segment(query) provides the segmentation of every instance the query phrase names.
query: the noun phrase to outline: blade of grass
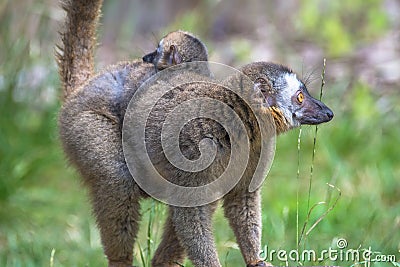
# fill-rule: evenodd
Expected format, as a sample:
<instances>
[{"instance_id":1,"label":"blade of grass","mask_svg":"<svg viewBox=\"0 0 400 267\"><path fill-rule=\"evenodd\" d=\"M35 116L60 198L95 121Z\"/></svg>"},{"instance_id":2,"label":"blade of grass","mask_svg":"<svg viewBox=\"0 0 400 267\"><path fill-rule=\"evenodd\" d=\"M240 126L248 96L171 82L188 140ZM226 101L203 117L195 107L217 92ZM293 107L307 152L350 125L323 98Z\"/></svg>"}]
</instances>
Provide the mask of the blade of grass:
<instances>
[{"instance_id":1,"label":"blade of grass","mask_svg":"<svg viewBox=\"0 0 400 267\"><path fill-rule=\"evenodd\" d=\"M146 260L145 262L144 252L141 246L140 247L140 243L138 243L139 250L140 254L140 256L143 266L146 266Z\"/></svg>"},{"instance_id":2,"label":"blade of grass","mask_svg":"<svg viewBox=\"0 0 400 267\"><path fill-rule=\"evenodd\" d=\"M150 209L149 214L149 219L147 227L147 266L150 266L150 260L152 256L152 242L153 244L152 235L152 231L154 219L155 210L155 206L156 204L154 200L152 200Z\"/></svg>"},{"instance_id":3,"label":"blade of grass","mask_svg":"<svg viewBox=\"0 0 400 267\"><path fill-rule=\"evenodd\" d=\"M296 247L298 254L299 252L299 242L300 238L299 233L299 200L300 180L300 160L301 140L302 128L300 125L299 131L297 148L298 150L297 173L297 177L296 175L297 183L296 202Z\"/></svg>"},{"instance_id":4,"label":"blade of grass","mask_svg":"<svg viewBox=\"0 0 400 267\"><path fill-rule=\"evenodd\" d=\"M308 209L306 220L303 225L300 236L299 245L303 240L303 236L304 238L304 240L303 249L305 245L305 237L304 233L307 226L310 220L312 212L314 209L315 208L318 206L326 204L326 202L324 201L314 204L310 209Z\"/></svg>"},{"instance_id":5,"label":"blade of grass","mask_svg":"<svg viewBox=\"0 0 400 267\"><path fill-rule=\"evenodd\" d=\"M50 265L49 263L50 267L52 267L54 266L54 261L55 251L57 251L53 248L51 252L50 259Z\"/></svg>"},{"instance_id":6,"label":"blade of grass","mask_svg":"<svg viewBox=\"0 0 400 267\"><path fill-rule=\"evenodd\" d=\"M329 206L327 210L319 217L318 218L310 228L309 228L306 233L305 230L307 226L311 216L311 214L314 209L315 208L320 205L326 205L330 203L329 198L325 201L319 202L313 205L309 211L308 212L306 220L303 226L302 231L300 237L300 244L303 239L306 240L308 236L315 227L333 210L341 196L341 190L333 185L328 183L326 184L331 188L336 189L339 193L334 202L331 206Z\"/></svg>"},{"instance_id":7,"label":"blade of grass","mask_svg":"<svg viewBox=\"0 0 400 267\"><path fill-rule=\"evenodd\" d=\"M316 149L316 144L318 129L318 125L316 125L314 134L313 143L312 157L310 171L309 185L308 196L307 210L309 210L310 204L311 195L313 176L314 164ZM325 84L325 78L326 64L326 60L324 57L323 63L323 67L321 77L321 83L319 99L320 101L322 100L323 88Z\"/></svg>"},{"instance_id":8,"label":"blade of grass","mask_svg":"<svg viewBox=\"0 0 400 267\"><path fill-rule=\"evenodd\" d=\"M329 206L329 207L314 223L305 234L305 238L307 238L307 237L311 232L326 216L334 209L338 202L341 196L341 190L333 185L327 183L328 186L332 188L337 190L338 191L338 195L335 200L333 204L334 205Z\"/></svg>"},{"instance_id":9,"label":"blade of grass","mask_svg":"<svg viewBox=\"0 0 400 267\"><path fill-rule=\"evenodd\" d=\"M306 240L306 236L304 238L304 233L309 221L310 215L315 206L320 204L315 205L310 209L311 194L313 179L314 166L316 150L316 145L318 129L318 125L316 125L313 140L313 144L312 155L310 171L309 184L308 188L307 211L308 213L306 218L307 218L303 226L300 236L298 240L298 247L303 239ZM326 63L326 59L324 57L323 63L323 67L321 75L321 84L320 91L319 100L322 100L323 88L325 84Z\"/></svg>"}]
</instances>

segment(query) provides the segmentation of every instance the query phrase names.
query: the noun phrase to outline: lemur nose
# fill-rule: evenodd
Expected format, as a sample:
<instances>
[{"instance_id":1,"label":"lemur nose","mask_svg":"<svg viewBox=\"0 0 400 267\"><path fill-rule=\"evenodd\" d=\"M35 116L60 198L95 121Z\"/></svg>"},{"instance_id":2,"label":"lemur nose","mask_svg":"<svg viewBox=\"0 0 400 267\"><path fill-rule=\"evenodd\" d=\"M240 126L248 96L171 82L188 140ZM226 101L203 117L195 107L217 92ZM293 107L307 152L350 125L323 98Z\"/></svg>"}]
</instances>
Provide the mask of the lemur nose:
<instances>
[{"instance_id":1,"label":"lemur nose","mask_svg":"<svg viewBox=\"0 0 400 267\"><path fill-rule=\"evenodd\" d=\"M328 117L330 121L334 116L334 112L333 114L332 110L328 109L326 113L326 114Z\"/></svg>"},{"instance_id":2,"label":"lemur nose","mask_svg":"<svg viewBox=\"0 0 400 267\"><path fill-rule=\"evenodd\" d=\"M154 59L157 54L157 51L155 51L153 52L148 54L144 56L143 56L142 60L145 62L149 63L153 63Z\"/></svg>"}]
</instances>

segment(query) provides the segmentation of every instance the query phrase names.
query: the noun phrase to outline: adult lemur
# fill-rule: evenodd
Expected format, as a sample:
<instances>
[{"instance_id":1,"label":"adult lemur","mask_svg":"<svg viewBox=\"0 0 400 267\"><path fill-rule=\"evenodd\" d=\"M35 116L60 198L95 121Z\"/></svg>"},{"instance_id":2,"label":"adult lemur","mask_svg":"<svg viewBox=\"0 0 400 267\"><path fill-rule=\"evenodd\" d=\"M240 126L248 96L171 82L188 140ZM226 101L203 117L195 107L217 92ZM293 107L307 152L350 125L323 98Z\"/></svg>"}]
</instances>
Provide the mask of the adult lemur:
<instances>
[{"instance_id":1,"label":"adult lemur","mask_svg":"<svg viewBox=\"0 0 400 267\"><path fill-rule=\"evenodd\" d=\"M59 117L60 136L64 150L70 161L79 171L89 191L97 224L100 230L102 242L109 266L118 267L131 266L133 245L137 234L140 217L140 199L146 196L133 179L126 164L122 149L121 128L127 105L139 86L159 70L184 62L207 60L207 51L202 42L190 34L181 31L170 33L162 39L156 51L145 56L142 61L124 62L111 67L96 76L93 69L93 57L96 40L95 36L102 0L63 0L63 6L67 13L65 29L57 56L63 89L63 103ZM309 95L304 85L289 68L270 63L260 62L244 66L241 71L251 79L264 95L266 104L261 107L274 116L278 133L286 131L301 124L316 124L328 121L333 117L332 111L319 101ZM152 260L152 266L176 266L187 255L195 266L212 267L221 266L218 259L212 235L211 216L215 208L215 203L203 206L188 208L170 207L162 240ZM261 227L259 190L249 193L245 182L239 184L223 198L225 213L235 234L247 266L266 266L259 258ZM171 102L178 101L180 97L201 96L215 97L212 92L220 93L217 98L228 101L235 111L246 113L242 106L237 104L232 97L225 98L225 94L217 87L209 86L198 88L194 85L183 89L171 98ZM218 128L209 127L205 121L192 127L193 136L184 132L182 136L197 142L207 134L204 128L218 130ZM158 139L149 137L149 146L154 145L156 151L159 147ZM228 144L224 138L214 140L221 148ZM149 121L149 126L159 127L155 121ZM259 136L250 139L257 144Z\"/></svg>"}]
</instances>

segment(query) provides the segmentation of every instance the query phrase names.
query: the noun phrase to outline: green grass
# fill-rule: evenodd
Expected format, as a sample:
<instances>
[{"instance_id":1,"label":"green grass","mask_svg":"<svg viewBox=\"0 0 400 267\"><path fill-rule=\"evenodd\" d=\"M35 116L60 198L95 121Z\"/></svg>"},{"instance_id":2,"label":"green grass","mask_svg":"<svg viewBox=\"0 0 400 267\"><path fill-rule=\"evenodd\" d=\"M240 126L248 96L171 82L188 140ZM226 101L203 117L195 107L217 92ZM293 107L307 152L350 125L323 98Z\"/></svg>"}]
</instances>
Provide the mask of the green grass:
<instances>
[{"instance_id":1,"label":"green grass","mask_svg":"<svg viewBox=\"0 0 400 267\"><path fill-rule=\"evenodd\" d=\"M330 125L322 126L319 131L311 203L334 199L337 193L325 184L330 183L341 189L342 195L337 205L318 225L308 236L303 248L320 251L334 245L336 238L345 238L348 242L348 247L354 249L371 247L374 251L399 257L398 252L400 236L399 225L400 210L398 205L399 187L399 168L389 150L385 149L387 140L383 138L372 147L365 145L366 140L357 140L348 131L351 127L351 120L344 120L339 126L337 117ZM102 252L98 233L93 220L84 190L74 172L64 167L61 152L51 156L57 157L58 165L53 164L34 176L29 184L17 189L11 197L1 207L0 242L0 266L45 266L50 264L51 253L54 248L54 266L100 266L106 263ZM297 188L296 175L297 167L296 160L297 154L296 147L297 131L279 137L275 160L268 177L263 187L263 245L271 249L296 249L296 192ZM145 262L149 259L147 250L150 246L152 253L160 239L162 223L165 212L163 206L146 199L142 209L144 217L138 242L144 254ZM221 262L226 266L237 266L242 260L232 232L219 209L215 216L215 235ZM300 225L306 221L308 190L308 180L313 130L305 128L303 132L300 173L300 210L299 217ZM352 139L350 151L336 149L336 144L344 138L342 134L347 134L347 138ZM310 225L327 209L329 205L316 208L311 215ZM135 247L135 262L141 266L150 266L142 264L138 243ZM362 154L374 153L377 161L369 161ZM392 128L392 135L397 138L400 133L398 129ZM152 212L152 226L148 233L149 217ZM362 131L359 136L367 135L372 129ZM274 261L275 264L285 264L280 261ZM326 261L318 264L330 264ZM351 264L341 263L347 266Z\"/></svg>"},{"instance_id":2,"label":"green grass","mask_svg":"<svg viewBox=\"0 0 400 267\"><path fill-rule=\"evenodd\" d=\"M349 249L361 250L371 248L372 252L395 256L400 261L400 155L398 145L400 141L400 94L396 92L381 92L355 79L355 83L345 91L346 80L327 84L324 90L324 101L336 112L333 121L319 127L314 165L312 188L309 196L309 183L314 131L314 127L303 127L298 178L297 129L279 137L274 162L263 187L262 210L263 231L262 244L270 250L288 250L297 249L297 234L308 219L306 231L333 206L334 207L300 243L299 250L313 249L319 252L330 247L335 250L337 239L342 238L347 240ZM0 64L0 266L105 266L106 261L85 191L78 176L66 163L57 136L57 112L60 105L55 98L48 98L59 88L56 70L51 53L55 41L50 39L47 25L49 21L48 12L44 12L39 21L37 35L34 40L30 40L27 33L15 34L9 31L13 18L9 8L0 5L0 32L2 39L0 50L0 60L6 64ZM135 264L139 266L147 266L160 238L165 217L165 206L146 199L142 206L143 219L138 241L134 248ZM214 217L215 237L222 266L245 266L232 233L219 208ZM356 263L339 261L305 262L275 260L274 264L300 264L307 265L338 264L349 266ZM35 4L35 16L40 13L40 8L47 10L45 5ZM370 266L400 266L390 263L375 263ZM309 208L320 202L327 203L316 206L309 215ZM296 210L297 191L299 195L299 214ZM338 190L342 194L335 206ZM238 44L240 50L247 50L246 46ZM24 14L19 14L24 20L29 21ZM295 223L299 215L299 230ZM326 74L330 72L328 59ZM184 266L192 266L187 261Z\"/></svg>"},{"instance_id":3,"label":"green grass","mask_svg":"<svg viewBox=\"0 0 400 267\"><path fill-rule=\"evenodd\" d=\"M400 209L398 202L400 193L398 177L400 177L399 156L394 145L400 143L400 129L395 126L398 118L390 112L377 116L367 124L355 117L351 111L338 112L333 122L319 127L310 204L327 201L329 205L322 205L315 208L311 214L309 226L321 216L334 201L338 191L330 189L327 183L333 184L343 192L336 206L310 233L299 249L314 249L318 251L332 247L338 238L345 238L348 242L348 247L354 249L370 248L383 254L399 256L400 224L399 219ZM59 145L55 142L56 130L55 120L50 120L49 135L53 141L49 146L42 145L44 159L35 164L40 164L37 171L27 172L26 176L2 204L0 210L0 266L45 266L50 264L51 254L54 248L54 266L104 266L106 261L102 253L99 236L92 217L85 192L76 174L66 166ZM296 249L297 138L298 131L294 131L278 138L276 154L272 168L263 186L263 245L270 249ZM147 199L143 204L142 210L144 218L138 243L135 248L136 265L144 266L140 256L141 248L146 262L160 240L162 223L165 213L164 206ZM300 228L307 218L308 181L310 170L314 127L304 127L300 154L299 209ZM215 235L221 262L226 266L236 266L243 263L232 232L219 209L215 216ZM339 104L329 100L334 98L334 90L326 92L325 100L334 108ZM400 96L391 96L393 103L399 100ZM26 133L15 132L21 138ZM325 261L313 264L331 264ZM152 226L148 228L150 215ZM276 265L286 262L274 261ZM348 263L340 263L344 265L352 265ZM188 263L184 266L192 266Z\"/></svg>"}]
</instances>

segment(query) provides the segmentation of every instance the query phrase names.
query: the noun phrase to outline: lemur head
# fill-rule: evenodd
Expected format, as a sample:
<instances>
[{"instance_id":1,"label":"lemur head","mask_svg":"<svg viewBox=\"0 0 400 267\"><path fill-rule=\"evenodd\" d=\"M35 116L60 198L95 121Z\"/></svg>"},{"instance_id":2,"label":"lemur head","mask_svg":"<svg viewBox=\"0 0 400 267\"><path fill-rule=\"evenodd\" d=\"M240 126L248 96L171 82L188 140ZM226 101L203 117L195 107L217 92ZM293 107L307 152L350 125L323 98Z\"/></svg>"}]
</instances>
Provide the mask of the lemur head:
<instances>
[{"instance_id":1,"label":"lemur head","mask_svg":"<svg viewBox=\"0 0 400 267\"><path fill-rule=\"evenodd\" d=\"M154 64L157 70L161 70L171 66L179 64L183 62L202 61L208 61L208 55L206 46L197 38L190 33L182 31L175 31L166 35L159 43L157 49L153 52L148 54L143 57L143 61Z\"/></svg>"},{"instance_id":2,"label":"lemur head","mask_svg":"<svg viewBox=\"0 0 400 267\"><path fill-rule=\"evenodd\" d=\"M314 98L309 94L305 85L297 76L293 71L286 67L278 64L263 62L256 62L244 66L241 71L249 77L254 82L255 86L260 89L265 98L265 104L273 116L276 124L277 132L280 133L299 126L303 124L314 125L330 121L334 115L332 111L322 102Z\"/></svg>"}]
</instances>

